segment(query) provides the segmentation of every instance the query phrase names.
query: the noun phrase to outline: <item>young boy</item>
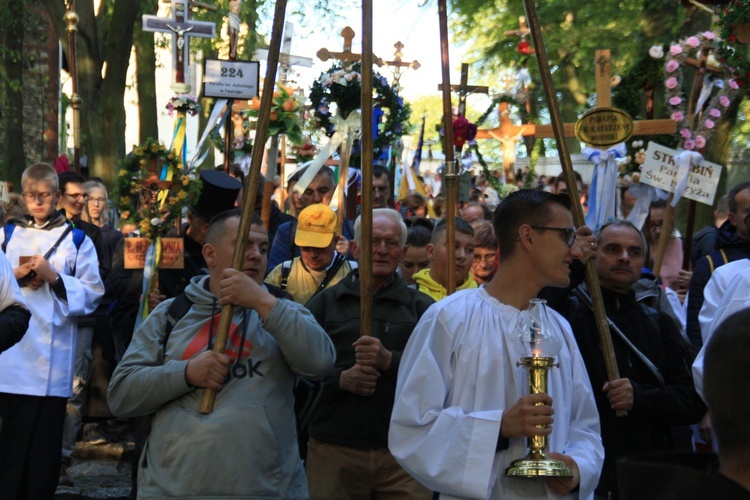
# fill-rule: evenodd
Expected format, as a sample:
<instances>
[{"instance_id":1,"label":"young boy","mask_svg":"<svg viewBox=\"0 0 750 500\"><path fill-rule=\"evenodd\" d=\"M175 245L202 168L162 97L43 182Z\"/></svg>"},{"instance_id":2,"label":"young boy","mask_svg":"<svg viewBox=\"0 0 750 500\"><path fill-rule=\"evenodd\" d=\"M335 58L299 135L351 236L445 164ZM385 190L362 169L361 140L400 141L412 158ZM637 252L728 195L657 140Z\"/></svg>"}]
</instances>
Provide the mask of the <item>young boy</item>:
<instances>
[{"instance_id":1,"label":"young boy","mask_svg":"<svg viewBox=\"0 0 750 500\"><path fill-rule=\"evenodd\" d=\"M55 170L47 164L36 164L27 168L22 175L23 196L28 206L28 215L12 220L0 235L7 256L32 316L27 332L20 342L0 355L0 416L2 423L0 430L0 491L9 498L53 498L59 477L63 422L67 399L71 394L77 327L76 316L93 313L105 290L99 274L96 252L90 239L71 226L55 208L61 195Z\"/></svg>"}]
</instances>

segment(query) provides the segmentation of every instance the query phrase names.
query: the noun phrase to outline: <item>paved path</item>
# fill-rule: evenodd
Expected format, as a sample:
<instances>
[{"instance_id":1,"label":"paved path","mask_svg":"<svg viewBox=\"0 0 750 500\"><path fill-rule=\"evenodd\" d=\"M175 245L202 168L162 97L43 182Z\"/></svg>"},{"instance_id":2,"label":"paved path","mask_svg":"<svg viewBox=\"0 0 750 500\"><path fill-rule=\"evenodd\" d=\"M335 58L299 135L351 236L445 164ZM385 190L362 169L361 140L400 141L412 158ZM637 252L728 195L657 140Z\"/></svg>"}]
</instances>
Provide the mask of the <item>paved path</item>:
<instances>
[{"instance_id":1,"label":"paved path","mask_svg":"<svg viewBox=\"0 0 750 500\"><path fill-rule=\"evenodd\" d=\"M97 445L77 442L73 465L67 470L75 485L71 487L59 486L54 497L56 500L71 499L130 499L130 461L134 453L134 446L131 440L117 443L109 443Z\"/></svg>"}]
</instances>

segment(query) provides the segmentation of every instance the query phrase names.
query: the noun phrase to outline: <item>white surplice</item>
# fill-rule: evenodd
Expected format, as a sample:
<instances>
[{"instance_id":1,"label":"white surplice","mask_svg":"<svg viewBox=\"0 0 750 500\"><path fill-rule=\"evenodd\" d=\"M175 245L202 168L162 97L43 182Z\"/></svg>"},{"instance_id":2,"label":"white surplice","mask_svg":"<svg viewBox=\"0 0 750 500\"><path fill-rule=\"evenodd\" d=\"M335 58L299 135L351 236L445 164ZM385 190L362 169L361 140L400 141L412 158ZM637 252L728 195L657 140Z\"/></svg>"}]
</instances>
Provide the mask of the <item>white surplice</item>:
<instances>
[{"instance_id":1,"label":"white surplice","mask_svg":"<svg viewBox=\"0 0 750 500\"><path fill-rule=\"evenodd\" d=\"M511 347L512 337L516 335L520 311L493 298L482 288L457 293L433 305L423 316L411 336L402 358L389 436L389 448L400 464L422 484L442 494L468 498L558 498L542 479L508 478L502 474L512 461L524 457L528 453L527 438L511 438L507 450L496 452L503 412L528 393L526 371L516 365L520 358ZM568 454L576 461L581 475L580 489L568 497L591 498L599 479L604 453L601 441L599 419L587 373L568 322L550 308L549 316L565 342L556 360L561 366L550 369L548 389L555 410L553 430L548 439L548 451Z\"/></svg>"}]
</instances>

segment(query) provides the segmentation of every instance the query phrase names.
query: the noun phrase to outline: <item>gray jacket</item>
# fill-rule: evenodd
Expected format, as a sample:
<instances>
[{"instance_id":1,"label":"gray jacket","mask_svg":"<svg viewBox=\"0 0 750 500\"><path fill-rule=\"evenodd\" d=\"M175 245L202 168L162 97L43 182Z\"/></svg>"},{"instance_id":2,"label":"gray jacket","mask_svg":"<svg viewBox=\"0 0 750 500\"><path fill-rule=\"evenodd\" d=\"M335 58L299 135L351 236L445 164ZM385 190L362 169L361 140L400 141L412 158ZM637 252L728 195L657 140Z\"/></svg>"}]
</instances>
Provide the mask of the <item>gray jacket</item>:
<instances>
[{"instance_id":1,"label":"gray jacket","mask_svg":"<svg viewBox=\"0 0 750 500\"><path fill-rule=\"evenodd\" d=\"M298 452L295 426L293 389L295 373L310 378L320 378L332 370L336 353L329 338L306 309L289 300L279 300L263 324L256 312L235 307L226 352L233 359L228 380L217 394L213 412L203 416L198 412L203 392L187 385L184 373L189 359L207 348L210 336L215 337L219 321L213 314L220 311L215 296L206 289L207 276L199 276L192 279L185 291L194 306L173 328L164 354L162 344L170 300L161 303L135 333L133 340L110 382L108 396L112 413L123 418L153 414L152 430L140 459L138 498L307 498L307 489L304 471Z\"/></svg>"}]
</instances>

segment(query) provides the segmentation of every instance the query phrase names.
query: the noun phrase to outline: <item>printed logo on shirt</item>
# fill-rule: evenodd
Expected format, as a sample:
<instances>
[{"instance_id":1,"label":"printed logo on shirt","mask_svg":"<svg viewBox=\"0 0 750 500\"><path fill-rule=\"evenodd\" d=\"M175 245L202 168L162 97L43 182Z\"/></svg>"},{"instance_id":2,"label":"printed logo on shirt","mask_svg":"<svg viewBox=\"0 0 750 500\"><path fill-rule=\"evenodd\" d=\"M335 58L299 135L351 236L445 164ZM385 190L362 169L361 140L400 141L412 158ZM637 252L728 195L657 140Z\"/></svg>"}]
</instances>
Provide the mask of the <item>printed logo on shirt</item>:
<instances>
[{"instance_id":1,"label":"printed logo on shirt","mask_svg":"<svg viewBox=\"0 0 750 500\"><path fill-rule=\"evenodd\" d=\"M216 336L221 317L221 313L217 313L212 320L208 320L198 332L193 339L188 345L182 355L181 360L186 360L205 350L208 346L209 334L212 333L214 338ZM239 327L234 322L230 324L225 352L233 361L248 357L253 349L253 345L246 339L241 347L241 335ZM213 333L211 331L213 323Z\"/></svg>"}]
</instances>

